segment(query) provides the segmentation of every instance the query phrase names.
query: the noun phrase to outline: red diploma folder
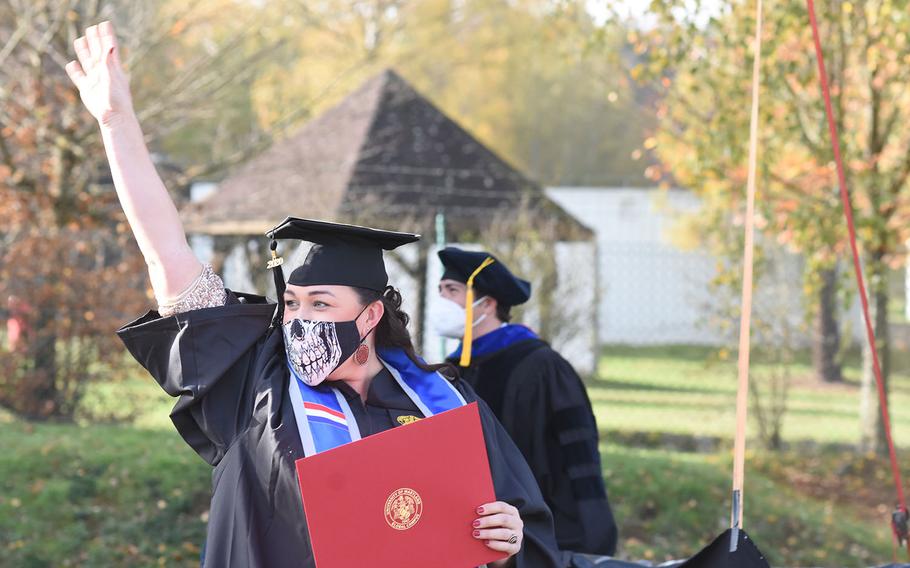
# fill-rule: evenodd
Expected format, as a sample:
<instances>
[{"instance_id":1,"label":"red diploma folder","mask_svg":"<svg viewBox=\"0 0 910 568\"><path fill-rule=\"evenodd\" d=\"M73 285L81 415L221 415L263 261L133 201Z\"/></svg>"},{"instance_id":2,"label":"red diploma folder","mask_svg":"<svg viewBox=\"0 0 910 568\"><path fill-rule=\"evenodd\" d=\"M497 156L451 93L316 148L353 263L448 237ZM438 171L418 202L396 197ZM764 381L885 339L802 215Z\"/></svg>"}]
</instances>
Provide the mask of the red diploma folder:
<instances>
[{"instance_id":1,"label":"red diploma folder","mask_svg":"<svg viewBox=\"0 0 910 568\"><path fill-rule=\"evenodd\" d=\"M472 536L477 507L496 500L477 405L474 403L374 435L297 461L297 472L317 568L427 568L471 568L505 557L504 553L493 551Z\"/></svg>"}]
</instances>

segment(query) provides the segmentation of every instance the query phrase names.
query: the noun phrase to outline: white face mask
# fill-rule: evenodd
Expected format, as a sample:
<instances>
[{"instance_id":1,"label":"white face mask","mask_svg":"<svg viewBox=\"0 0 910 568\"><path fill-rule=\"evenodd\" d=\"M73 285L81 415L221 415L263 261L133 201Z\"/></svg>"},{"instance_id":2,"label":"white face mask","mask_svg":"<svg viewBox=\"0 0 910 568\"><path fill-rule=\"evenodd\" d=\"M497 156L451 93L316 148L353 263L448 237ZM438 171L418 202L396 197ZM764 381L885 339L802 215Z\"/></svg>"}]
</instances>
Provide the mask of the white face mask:
<instances>
[{"instance_id":1,"label":"white face mask","mask_svg":"<svg viewBox=\"0 0 910 568\"><path fill-rule=\"evenodd\" d=\"M455 302L446 298L442 298L441 306L434 321L434 328L438 334L444 337L455 339L462 339L464 335L466 315L465 308L461 307ZM473 328L485 319L486 314L482 314L479 318L475 319L472 325ZM474 308L487 297L482 297L473 303Z\"/></svg>"}]
</instances>

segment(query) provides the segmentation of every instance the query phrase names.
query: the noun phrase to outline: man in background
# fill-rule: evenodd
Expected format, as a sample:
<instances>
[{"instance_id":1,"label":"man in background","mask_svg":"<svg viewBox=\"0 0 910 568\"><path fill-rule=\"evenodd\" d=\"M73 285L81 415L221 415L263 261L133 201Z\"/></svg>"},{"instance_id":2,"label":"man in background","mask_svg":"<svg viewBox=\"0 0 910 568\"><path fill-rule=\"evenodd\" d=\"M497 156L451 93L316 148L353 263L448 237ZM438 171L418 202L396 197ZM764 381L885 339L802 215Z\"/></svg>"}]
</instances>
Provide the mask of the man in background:
<instances>
[{"instance_id":1,"label":"man in background","mask_svg":"<svg viewBox=\"0 0 910 568\"><path fill-rule=\"evenodd\" d=\"M450 247L437 253L445 268L439 284L439 292L444 301L442 311L434 323L441 336L462 340L462 345L447 359L458 366L463 376L499 419L529 463L547 503L553 512L558 543L562 550L612 556L616 550L617 530L602 476L596 422L584 384L570 363L527 327L511 323L511 307L527 302L531 293L530 283L514 276L505 265L486 252L472 252Z\"/></svg>"}]
</instances>

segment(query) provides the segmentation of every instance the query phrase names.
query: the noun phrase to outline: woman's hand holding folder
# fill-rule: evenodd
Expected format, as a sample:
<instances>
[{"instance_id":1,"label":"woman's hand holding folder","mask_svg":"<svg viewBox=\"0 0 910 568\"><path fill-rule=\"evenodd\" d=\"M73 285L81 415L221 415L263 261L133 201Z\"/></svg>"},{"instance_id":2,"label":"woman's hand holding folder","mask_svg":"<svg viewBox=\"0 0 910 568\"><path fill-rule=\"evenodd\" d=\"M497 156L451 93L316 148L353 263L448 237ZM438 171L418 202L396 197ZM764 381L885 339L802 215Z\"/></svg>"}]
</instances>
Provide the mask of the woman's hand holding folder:
<instances>
[{"instance_id":1,"label":"woman's hand holding folder","mask_svg":"<svg viewBox=\"0 0 910 568\"><path fill-rule=\"evenodd\" d=\"M523 524L518 509L505 502L498 501L491 503L485 504L477 508L477 512L480 517L474 521L473 537L485 542L486 546L494 550L508 553L509 557L490 563L490 567L503 568L510 565L511 557L518 553L521 548L523 531Z\"/></svg>"}]
</instances>

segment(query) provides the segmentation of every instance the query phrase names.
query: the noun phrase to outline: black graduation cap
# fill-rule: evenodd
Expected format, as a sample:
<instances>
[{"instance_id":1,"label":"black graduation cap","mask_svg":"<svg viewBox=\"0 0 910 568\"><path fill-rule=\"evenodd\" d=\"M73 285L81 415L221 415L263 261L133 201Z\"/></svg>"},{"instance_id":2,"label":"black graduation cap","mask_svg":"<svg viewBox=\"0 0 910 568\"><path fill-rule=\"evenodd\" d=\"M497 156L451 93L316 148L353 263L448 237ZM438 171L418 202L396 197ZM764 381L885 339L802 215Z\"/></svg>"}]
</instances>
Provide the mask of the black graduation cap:
<instances>
[{"instance_id":1,"label":"black graduation cap","mask_svg":"<svg viewBox=\"0 0 910 568\"><path fill-rule=\"evenodd\" d=\"M285 221L267 233L272 240L295 239L314 243L302 265L293 270L288 280L289 284L304 286L313 285L344 285L382 291L388 283L382 252L419 240L420 236L415 234L389 231L339 223L288 217Z\"/></svg>"},{"instance_id":2,"label":"black graduation cap","mask_svg":"<svg viewBox=\"0 0 910 568\"><path fill-rule=\"evenodd\" d=\"M302 265L294 269L286 283L303 286L314 285L342 285L368 289L380 292L388 285L388 277L383 259L383 250L392 250L405 244L416 242L421 237L416 234L390 231L333 222L288 217L279 225L266 233L271 240L272 260L268 267L273 269L280 310L285 284L280 266L284 262L276 254L277 240L290 239L306 241L313 243Z\"/></svg>"},{"instance_id":3,"label":"black graduation cap","mask_svg":"<svg viewBox=\"0 0 910 568\"><path fill-rule=\"evenodd\" d=\"M531 297L531 285L528 281L518 278L511 273L507 267L492 255L486 252L474 252L466 251L453 247L448 247L438 252L439 257L445 268L442 279L450 279L466 284L473 272L489 257L496 261L484 268L475 276L474 286L480 294L493 297L501 304L505 306L511 306L523 304Z\"/></svg>"}]
</instances>

